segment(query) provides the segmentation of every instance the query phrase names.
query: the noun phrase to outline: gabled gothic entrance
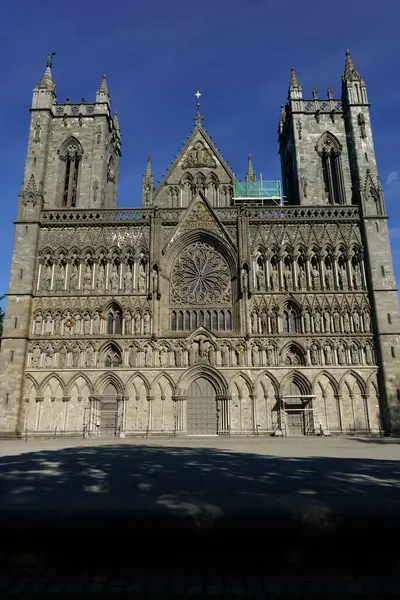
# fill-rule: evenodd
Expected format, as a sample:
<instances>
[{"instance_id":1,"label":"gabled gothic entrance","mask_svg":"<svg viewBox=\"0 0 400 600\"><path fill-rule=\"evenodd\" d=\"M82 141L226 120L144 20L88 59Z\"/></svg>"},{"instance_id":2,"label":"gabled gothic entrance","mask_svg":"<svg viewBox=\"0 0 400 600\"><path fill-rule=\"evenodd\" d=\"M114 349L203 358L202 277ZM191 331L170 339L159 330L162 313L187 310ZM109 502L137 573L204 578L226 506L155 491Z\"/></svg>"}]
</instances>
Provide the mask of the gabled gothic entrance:
<instances>
[{"instance_id":1,"label":"gabled gothic entrance","mask_svg":"<svg viewBox=\"0 0 400 600\"><path fill-rule=\"evenodd\" d=\"M187 431L188 435L216 435L218 431L218 424L217 409L216 392L214 387L205 377L199 377L190 384L187 394Z\"/></svg>"}]
</instances>

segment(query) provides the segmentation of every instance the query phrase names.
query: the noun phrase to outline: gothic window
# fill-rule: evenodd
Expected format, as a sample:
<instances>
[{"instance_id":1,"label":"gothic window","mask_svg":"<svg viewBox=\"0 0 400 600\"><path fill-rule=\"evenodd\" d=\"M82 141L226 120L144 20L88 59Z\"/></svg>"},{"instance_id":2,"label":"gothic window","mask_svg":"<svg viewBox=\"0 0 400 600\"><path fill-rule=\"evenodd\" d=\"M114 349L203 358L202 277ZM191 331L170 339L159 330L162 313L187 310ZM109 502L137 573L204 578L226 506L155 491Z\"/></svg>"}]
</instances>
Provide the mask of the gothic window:
<instances>
[{"instance_id":1,"label":"gothic window","mask_svg":"<svg viewBox=\"0 0 400 600\"><path fill-rule=\"evenodd\" d=\"M63 145L59 153L60 159L64 162L65 168L63 171L62 194L61 206L65 208L73 208L77 206L77 198L78 180L80 164L83 154L82 148L79 142L74 138L69 138Z\"/></svg>"},{"instance_id":2,"label":"gothic window","mask_svg":"<svg viewBox=\"0 0 400 600\"><path fill-rule=\"evenodd\" d=\"M204 326L204 312L202 309L199 314L199 324L200 326Z\"/></svg>"},{"instance_id":3,"label":"gothic window","mask_svg":"<svg viewBox=\"0 0 400 600\"><path fill-rule=\"evenodd\" d=\"M120 311L118 307L114 307L110 309L107 318L107 334L112 335L117 334L117 335L122 333L122 316Z\"/></svg>"},{"instance_id":4,"label":"gothic window","mask_svg":"<svg viewBox=\"0 0 400 600\"><path fill-rule=\"evenodd\" d=\"M231 312L229 309L226 313L226 330L231 330L232 328L232 323Z\"/></svg>"},{"instance_id":5,"label":"gothic window","mask_svg":"<svg viewBox=\"0 0 400 600\"><path fill-rule=\"evenodd\" d=\"M186 311L185 316L185 330L190 330L190 312L188 311Z\"/></svg>"},{"instance_id":6,"label":"gothic window","mask_svg":"<svg viewBox=\"0 0 400 600\"><path fill-rule=\"evenodd\" d=\"M206 322L205 324L206 328L211 329L211 313L212 312L208 311L206 313Z\"/></svg>"},{"instance_id":7,"label":"gothic window","mask_svg":"<svg viewBox=\"0 0 400 600\"><path fill-rule=\"evenodd\" d=\"M221 330L225 330L225 316L224 311L220 311L219 328Z\"/></svg>"},{"instance_id":8,"label":"gothic window","mask_svg":"<svg viewBox=\"0 0 400 600\"><path fill-rule=\"evenodd\" d=\"M322 136L319 141L316 148L321 160L321 164L325 199L326 203L331 204L345 204L345 195L341 156L342 147L338 140L330 132L326 132Z\"/></svg>"},{"instance_id":9,"label":"gothic window","mask_svg":"<svg viewBox=\"0 0 400 600\"><path fill-rule=\"evenodd\" d=\"M113 345L106 349L104 356L104 364L105 368L111 368L120 367L122 363L121 355L119 349Z\"/></svg>"},{"instance_id":10,"label":"gothic window","mask_svg":"<svg viewBox=\"0 0 400 600\"><path fill-rule=\"evenodd\" d=\"M218 315L217 311L213 311L213 321L212 326L213 330L218 330Z\"/></svg>"},{"instance_id":11,"label":"gothic window","mask_svg":"<svg viewBox=\"0 0 400 600\"><path fill-rule=\"evenodd\" d=\"M293 307L289 306L283 313L283 332L288 333L299 332L299 320L297 312Z\"/></svg>"},{"instance_id":12,"label":"gothic window","mask_svg":"<svg viewBox=\"0 0 400 600\"><path fill-rule=\"evenodd\" d=\"M177 316L175 311L173 311L171 315L171 329L172 331L176 331L177 327Z\"/></svg>"},{"instance_id":13,"label":"gothic window","mask_svg":"<svg viewBox=\"0 0 400 600\"><path fill-rule=\"evenodd\" d=\"M183 331L183 312L181 311L179 311L178 316L178 329L179 331Z\"/></svg>"},{"instance_id":14,"label":"gothic window","mask_svg":"<svg viewBox=\"0 0 400 600\"><path fill-rule=\"evenodd\" d=\"M192 321L192 325L193 329L197 329L198 320L197 316L197 312L195 311L194 310Z\"/></svg>"}]
</instances>

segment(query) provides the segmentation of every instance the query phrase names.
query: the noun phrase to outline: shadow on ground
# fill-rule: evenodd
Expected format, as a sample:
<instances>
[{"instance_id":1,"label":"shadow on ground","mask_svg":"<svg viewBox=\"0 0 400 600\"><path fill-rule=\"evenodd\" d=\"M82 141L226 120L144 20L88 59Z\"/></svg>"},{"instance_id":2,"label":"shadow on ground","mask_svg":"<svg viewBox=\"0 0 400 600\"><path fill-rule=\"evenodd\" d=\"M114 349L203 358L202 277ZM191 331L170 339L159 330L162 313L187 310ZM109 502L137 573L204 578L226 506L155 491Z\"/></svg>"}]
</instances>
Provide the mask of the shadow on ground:
<instances>
[{"instance_id":1,"label":"shadow on ground","mask_svg":"<svg viewBox=\"0 0 400 600\"><path fill-rule=\"evenodd\" d=\"M111 565L177 565L228 564L232 568L268 564L271 569L294 563L318 566L352 564L371 566L395 564L399 557L388 541L400 537L400 461L311 457L307 458L283 458L205 448L169 447L142 445L115 444L107 446L88 446L27 453L0 458L0 520L3 560L7 563L18 555L33 555L47 566L58 564L76 566Z\"/></svg>"}]
</instances>

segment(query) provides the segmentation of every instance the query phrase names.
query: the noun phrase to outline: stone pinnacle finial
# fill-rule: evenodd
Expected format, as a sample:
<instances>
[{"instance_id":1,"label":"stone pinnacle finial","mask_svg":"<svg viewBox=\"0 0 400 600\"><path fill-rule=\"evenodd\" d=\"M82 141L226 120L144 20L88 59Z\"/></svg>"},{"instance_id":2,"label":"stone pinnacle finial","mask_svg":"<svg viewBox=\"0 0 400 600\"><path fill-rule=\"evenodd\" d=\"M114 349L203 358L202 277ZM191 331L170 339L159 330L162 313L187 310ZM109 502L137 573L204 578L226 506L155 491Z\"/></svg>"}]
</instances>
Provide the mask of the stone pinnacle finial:
<instances>
[{"instance_id":1,"label":"stone pinnacle finial","mask_svg":"<svg viewBox=\"0 0 400 600\"><path fill-rule=\"evenodd\" d=\"M291 68L290 83L290 89L302 89L297 77L294 67Z\"/></svg>"},{"instance_id":2,"label":"stone pinnacle finial","mask_svg":"<svg viewBox=\"0 0 400 600\"><path fill-rule=\"evenodd\" d=\"M248 156L248 167L247 171L246 178L245 177L246 182L253 182L257 181L257 178L253 168L252 160L252 156L250 153Z\"/></svg>"},{"instance_id":3,"label":"stone pinnacle finial","mask_svg":"<svg viewBox=\"0 0 400 600\"><path fill-rule=\"evenodd\" d=\"M52 68L52 57L56 54L53 52L49 52L48 54L45 72L44 73L40 81L39 80L38 88L42 89L46 89L55 91L55 84L53 80L51 68Z\"/></svg>"},{"instance_id":4,"label":"stone pinnacle finial","mask_svg":"<svg viewBox=\"0 0 400 600\"><path fill-rule=\"evenodd\" d=\"M109 94L109 93L106 74L105 76L104 74L99 88L99 93L104 94Z\"/></svg>"},{"instance_id":5,"label":"stone pinnacle finial","mask_svg":"<svg viewBox=\"0 0 400 600\"><path fill-rule=\"evenodd\" d=\"M356 69L350 54L350 52L347 48L346 52L346 56L344 74L344 80L347 81L358 80L362 79L360 74L359 73Z\"/></svg>"},{"instance_id":6,"label":"stone pinnacle finial","mask_svg":"<svg viewBox=\"0 0 400 600\"><path fill-rule=\"evenodd\" d=\"M282 133L284 125L286 118L286 114L285 107L282 103L280 112L279 125L278 132L279 134Z\"/></svg>"},{"instance_id":7,"label":"stone pinnacle finial","mask_svg":"<svg viewBox=\"0 0 400 600\"><path fill-rule=\"evenodd\" d=\"M116 111L113 116L113 120L114 124L116 130L120 131L120 127L118 114Z\"/></svg>"},{"instance_id":8,"label":"stone pinnacle finial","mask_svg":"<svg viewBox=\"0 0 400 600\"><path fill-rule=\"evenodd\" d=\"M143 177L143 182L146 183L154 183L154 178L152 173L151 164L151 157L148 157L147 160L147 164L145 173Z\"/></svg>"},{"instance_id":9,"label":"stone pinnacle finial","mask_svg":"<svg viewBox=\"0 0 400 600\"><path fill-rule=\"evenodd\" d=\"M202 127L202 122L204 119L200 112L200 98L202 94L198 91L194 94L196 96L197 100L196 107L197 105L197 112L194 118L194 119L196 123L195 127L198 128Z\"/></svg>"}]
</instances>

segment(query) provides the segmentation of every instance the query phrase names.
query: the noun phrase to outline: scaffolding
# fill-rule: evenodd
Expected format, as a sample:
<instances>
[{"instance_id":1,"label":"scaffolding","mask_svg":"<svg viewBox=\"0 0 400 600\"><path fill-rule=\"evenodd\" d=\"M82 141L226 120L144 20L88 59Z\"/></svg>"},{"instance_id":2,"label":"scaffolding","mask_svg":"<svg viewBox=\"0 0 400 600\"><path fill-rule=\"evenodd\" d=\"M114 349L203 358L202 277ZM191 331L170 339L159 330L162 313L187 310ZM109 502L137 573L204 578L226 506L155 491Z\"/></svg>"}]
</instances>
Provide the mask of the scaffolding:
<instances>
[{"instance_id":1,"label":"scaffolding","mask_svg":"<svg viewBox=\"0 0 400 600\"><path fill-rule=\"evenodd\" d=\"M259 179L261 180L253 182L245 181L236 181L234 184L234 190L233 197L234 203L237 207L242 204L260 206L282 206L284 205L281 187L281 182L278 180L270 180L270 181Z\"/></svg>"}]
</instances>

